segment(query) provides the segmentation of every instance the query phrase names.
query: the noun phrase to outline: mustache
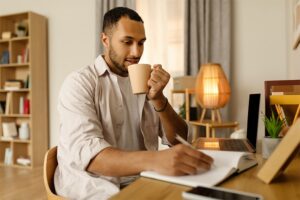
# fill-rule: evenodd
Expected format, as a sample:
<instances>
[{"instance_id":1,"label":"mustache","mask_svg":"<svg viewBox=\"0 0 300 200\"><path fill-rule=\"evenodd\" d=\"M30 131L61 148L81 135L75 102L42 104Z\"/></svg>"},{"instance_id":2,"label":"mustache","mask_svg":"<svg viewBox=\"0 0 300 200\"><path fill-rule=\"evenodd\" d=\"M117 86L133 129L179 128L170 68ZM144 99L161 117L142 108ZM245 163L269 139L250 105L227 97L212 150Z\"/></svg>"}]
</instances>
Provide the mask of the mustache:
<instances>
[{"instance_id":1,"label":"mustache","mask_svg":"<svg viewBox=\"0 0 300 200\"><path fill-rule=\"evenodd\" d=\"M141 57L127 57L126 60L140 60Z\"/></svg>"}]
</instances>

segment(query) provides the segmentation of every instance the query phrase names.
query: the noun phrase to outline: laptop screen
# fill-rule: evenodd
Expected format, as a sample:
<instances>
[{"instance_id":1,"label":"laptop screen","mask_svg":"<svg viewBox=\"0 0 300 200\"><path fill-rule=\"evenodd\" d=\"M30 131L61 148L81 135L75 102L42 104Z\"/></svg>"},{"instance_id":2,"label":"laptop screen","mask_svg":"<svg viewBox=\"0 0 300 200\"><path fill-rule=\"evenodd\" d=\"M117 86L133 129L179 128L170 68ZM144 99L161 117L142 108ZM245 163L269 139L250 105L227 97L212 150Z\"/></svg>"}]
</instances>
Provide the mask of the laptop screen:
<instances>
[{"instance_id":1,"label":"laptop screen","mask_svg":"<svg viewBox=\"0 0 300 200\"><path fill-rule=\"evenodd\" d=\"M262 96L258 93L259 94L250 94L249 97L248 115L247 124L247 138L249 141L253 146L256 150L257 133L258 129L259 109L260 103L260 96Z\"/></svg>"}]
</instances>

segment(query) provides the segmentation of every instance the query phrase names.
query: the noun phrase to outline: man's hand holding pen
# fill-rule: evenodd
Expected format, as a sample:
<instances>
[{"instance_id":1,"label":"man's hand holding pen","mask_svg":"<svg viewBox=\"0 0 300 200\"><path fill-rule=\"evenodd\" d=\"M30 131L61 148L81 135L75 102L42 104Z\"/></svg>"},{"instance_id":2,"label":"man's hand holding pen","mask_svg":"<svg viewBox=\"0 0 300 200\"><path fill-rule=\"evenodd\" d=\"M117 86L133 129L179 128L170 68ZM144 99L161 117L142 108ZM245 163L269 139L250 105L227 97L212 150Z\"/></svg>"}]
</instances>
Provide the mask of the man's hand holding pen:
<instances>
[{"instance_id":1,"label":"man's hand holding pen","mask_svg":"<svg viewBox=\"0 0 300 200\"><path fill-rule=\"evenodd\" d=\"M161 174L168 175L176 176L185 175L190 175L199 173L204 172L210 169L213 163L213 159L209 156L200 151L197 150L190 145L184 144L178 144L168 149L162 150L157 156L157 166L153 170Z\"/></svg>"}]
</instances>

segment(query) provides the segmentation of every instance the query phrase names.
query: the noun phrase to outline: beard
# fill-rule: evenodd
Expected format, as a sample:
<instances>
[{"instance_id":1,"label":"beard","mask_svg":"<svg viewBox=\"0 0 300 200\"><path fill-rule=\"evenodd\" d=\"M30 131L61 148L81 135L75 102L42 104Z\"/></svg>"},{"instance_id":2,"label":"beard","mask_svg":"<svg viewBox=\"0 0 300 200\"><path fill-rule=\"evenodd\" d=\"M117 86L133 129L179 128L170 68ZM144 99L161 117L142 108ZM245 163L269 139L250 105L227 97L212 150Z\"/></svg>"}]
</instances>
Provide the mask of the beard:
<instances>
[{"instance_id":1,"label":"beard","mask_svg":"<svg viewBox=\"0 0 300 200\"><path fill-rule=\"evenodd\" d=\"M118 56L116 52L112 46L111 47L109 50L108 54L111 61L114 66L114 68L115 68L125 74L128 74L128 71L124 65L120 58L118 58Z\"/></svg>"}]
</instances>

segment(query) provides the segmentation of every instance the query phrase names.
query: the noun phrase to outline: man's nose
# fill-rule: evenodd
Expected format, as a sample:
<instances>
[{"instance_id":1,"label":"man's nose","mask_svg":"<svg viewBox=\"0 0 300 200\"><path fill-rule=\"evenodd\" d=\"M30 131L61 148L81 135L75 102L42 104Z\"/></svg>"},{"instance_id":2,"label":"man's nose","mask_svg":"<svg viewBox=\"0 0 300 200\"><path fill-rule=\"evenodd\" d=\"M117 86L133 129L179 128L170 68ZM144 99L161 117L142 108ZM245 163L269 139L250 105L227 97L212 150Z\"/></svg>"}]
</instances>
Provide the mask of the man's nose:
<instances>
[{"instance_id":1,"label":"man's nose","mask_svg":"<svg viewBox=\"0 0 300 200\"><path fill-rule=\"evenodd\" d=\"M131 48L131 55L135 57L141 57L141 55L143 52L143 45L133 44Z\"/></svg>"}]
</instances>

